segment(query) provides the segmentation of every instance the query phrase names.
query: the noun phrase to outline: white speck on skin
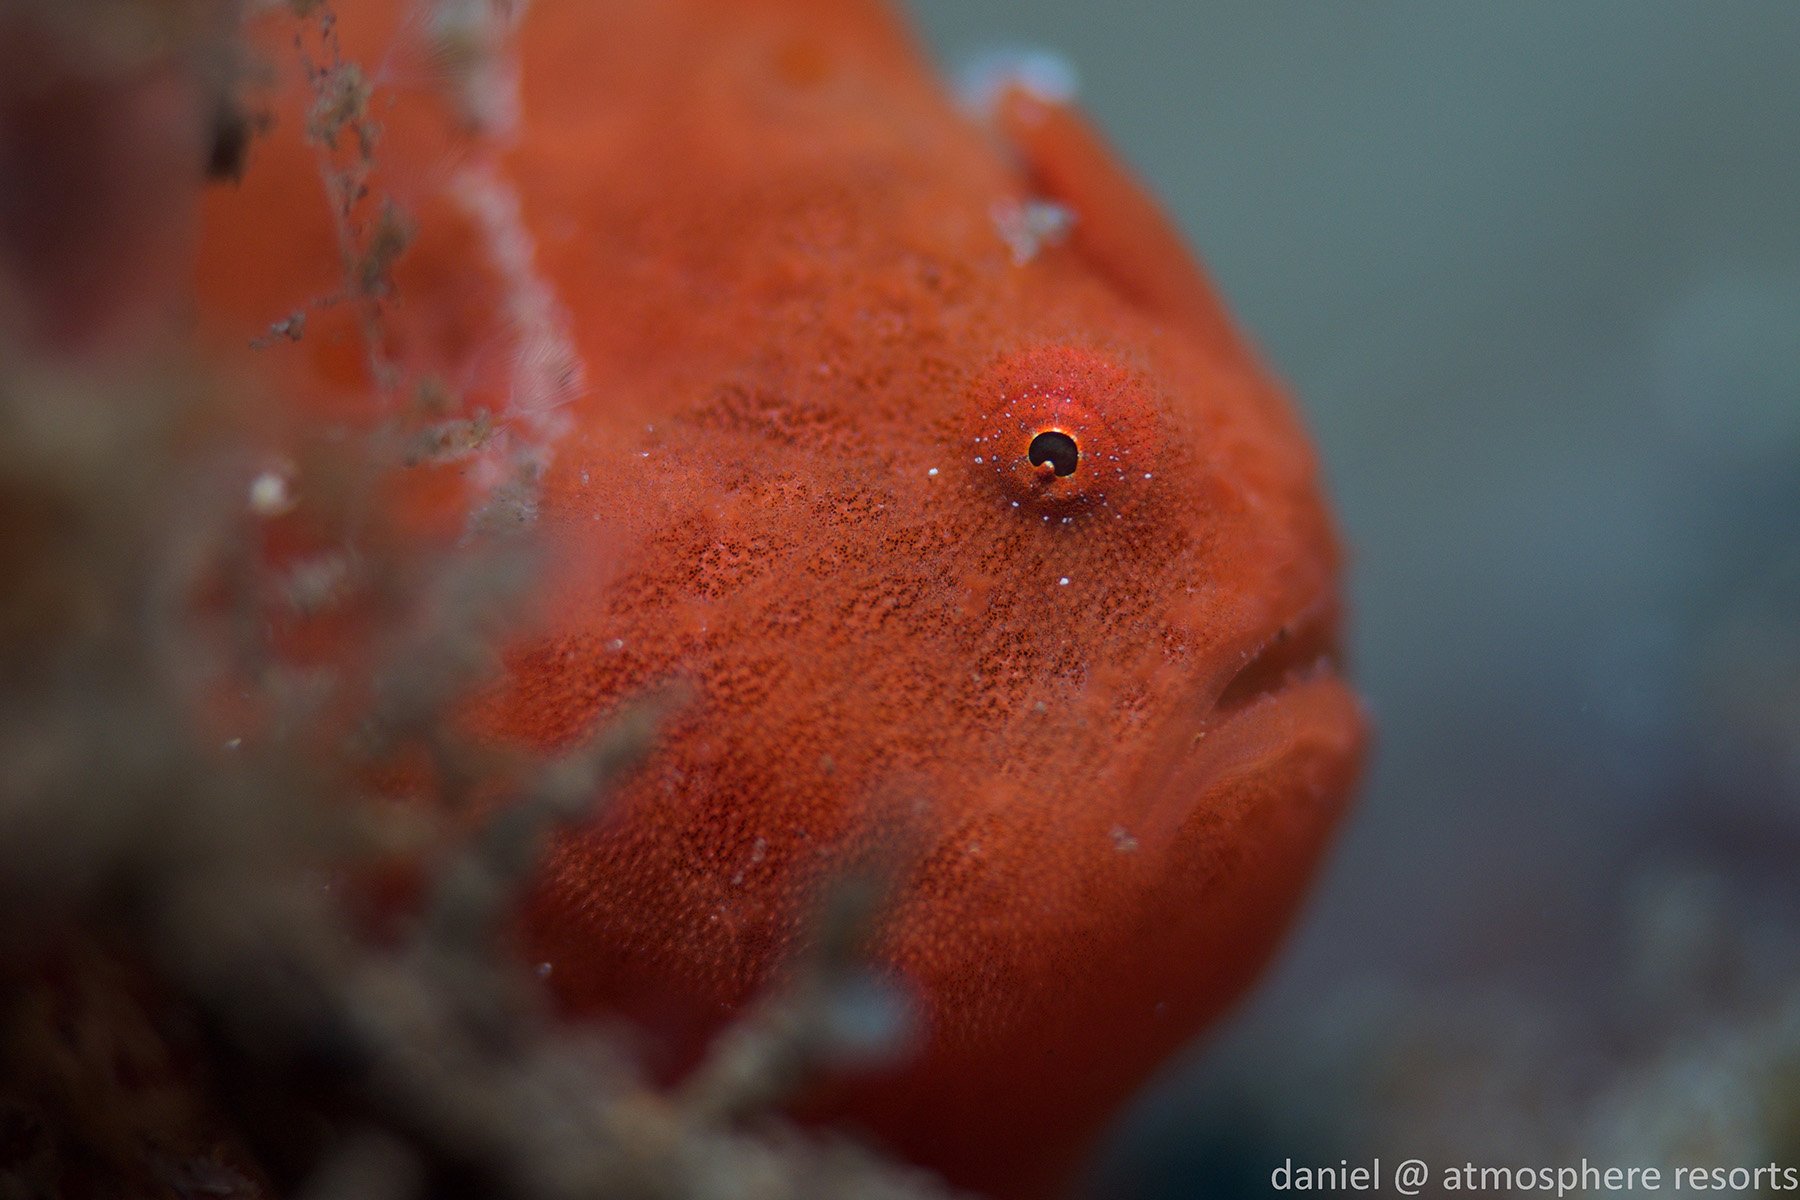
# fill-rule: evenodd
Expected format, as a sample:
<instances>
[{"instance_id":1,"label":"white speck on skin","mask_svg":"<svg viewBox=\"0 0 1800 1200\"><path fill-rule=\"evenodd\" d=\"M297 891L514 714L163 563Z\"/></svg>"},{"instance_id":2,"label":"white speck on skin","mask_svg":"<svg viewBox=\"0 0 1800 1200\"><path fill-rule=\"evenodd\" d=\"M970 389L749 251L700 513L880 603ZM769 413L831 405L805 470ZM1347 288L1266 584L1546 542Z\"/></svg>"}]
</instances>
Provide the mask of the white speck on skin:
<instances>
[{"instance_id":1,"label":"white speck on skin","mask_svg":"<svg viewBox=\"0 0 1800 1200\"><path fill-rule=\"evenodd\" d=\"M294 499L288 478L285 473L275 470L269 470L258 474L251 483L248 494L250 509L256 516L268 518L281 515L294 508Z\"/></svg>"},{"instance_id":2,"label":"white speck on skin","mask_svg":"<svg viewBox=\"0 0 1800 1200\"><path fill-rule=\"evenodd\" d=\"M1070 583L1070 578L1066 576L1059 578L1059 586L1068 586Z\"/></svg>"},{"instance_id":3,"label":"white speck on skin","mask_svg":"<svg viewBox=\"0 0 1800 1200\"><path fill-rule=\"evenodd\" d=\"M1034 260L1044 246L1058 244L1066 238L1075 219L1073 211L1066 206L1049 200L1033 198L1020 201L1007 198L995 202L990 208L990 217L1001 240L1007 247L1014 265L1022 267Z\"/></svg>"},{"instance_id":4,"label":"white speck on skin","mask_svg":"<svg viewBox=\"0 0 1800 1200\"><path fill-rule=\"evenodd\" d=\"M608 649L616 652L621 651L625 645L623 638L615 638L608 642Z\"/></svg>"},{"instance_id":5,"label":"white speck on skin","mask_svg":"<svg viewBox=\"0 0 1800 1200\"><path fill-rule=\"evenodd\" d=\"M1137 839L1122 826L1114 826L1110 831L1110 835L1118 852L1123 853L1135 852L1139 847Z\"/></svg>"},{"instance_id":6,"label":"white speck on skin","mask_svg":"<svg viewBox=\"0 0 1800 1200\"><path fill-rule=\"evenodd\" d=\"M939 469L934 467L927 470L927 476L934 477L939 474Z\"/></svg>"}]
</instances>

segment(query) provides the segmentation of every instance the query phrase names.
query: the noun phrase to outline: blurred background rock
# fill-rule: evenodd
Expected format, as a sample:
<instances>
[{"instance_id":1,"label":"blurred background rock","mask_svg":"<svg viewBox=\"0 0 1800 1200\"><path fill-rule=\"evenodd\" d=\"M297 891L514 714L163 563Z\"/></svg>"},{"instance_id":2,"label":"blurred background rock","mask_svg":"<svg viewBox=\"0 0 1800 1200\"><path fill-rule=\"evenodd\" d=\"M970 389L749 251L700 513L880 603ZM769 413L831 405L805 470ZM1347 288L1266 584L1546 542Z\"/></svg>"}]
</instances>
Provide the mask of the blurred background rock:
<instances>
[{"instance_id":1,"label":"blurred background rock","mask_svg":"<svg viewBox=\"0 0 1800 1200\"><path fill-rule=\"evenodd\" d=\"M1631 0L1277 2L913 0L924 34L945 61L1002 44L1053 47L1074 61L1085 103L1184 225L1239 315L1301 398L1317 431L1354 552L1357 671L1380 723L1380 752L1359 811L1279 970L1237 1021L1145 1104L1107 1173L1110 1196L1265 1194L1272 1163L1371 1152L1531 1162L1546 1152L1647 1163L1800 1148L1794 1099L1800 836L1800 4Z\"/></svg>"}]
</instances>

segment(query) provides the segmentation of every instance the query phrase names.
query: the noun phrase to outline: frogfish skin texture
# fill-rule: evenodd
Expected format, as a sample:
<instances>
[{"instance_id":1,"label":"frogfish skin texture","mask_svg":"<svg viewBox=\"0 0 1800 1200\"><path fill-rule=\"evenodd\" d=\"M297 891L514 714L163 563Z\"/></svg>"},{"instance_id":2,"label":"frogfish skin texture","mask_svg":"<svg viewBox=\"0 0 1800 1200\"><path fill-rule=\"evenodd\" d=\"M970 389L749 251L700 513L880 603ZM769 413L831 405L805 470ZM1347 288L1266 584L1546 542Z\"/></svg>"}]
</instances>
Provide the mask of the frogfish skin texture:
<instances>
[{"instance_id":1,"label":"frogfish skin texture","mask_svg":"<svg viewBox=\"0 0 1800 1200\"><path fill-rule=\"evenodd\" d=\"M533 628L510 647L503 680L474 707L483 735L545 749L574 745L630 699L676 681L687 695L648 763L599 823L558 843L524 922L526 948L570 1013L628 1017L645 1031L650 1059L675 1075L812 936L821 894L852 869L877 864L890 882L875 963L915 1005L917 1044L896 1064L837 1081L807 1115L844 1122L961 1185L998 1196L1054 1195L1125 1097L1247 988L1290 921L1356 780L1366 731L1338 667L1340 553L1305 430L1162 214L1079 115L1057 100L1014 86L976 120L958 109L893 14L863 0L536 0L503 32L500 116L472 134L449 115L424 15L393 3L342 4L332 38L365 65L370 92L340 98L380 126L366 191L394 198L411 238L375 301L388 392L433 385L494 412L500 434L542 443L536 530L550 549ZM202 327L238 347L342 285L346 233L381 222L321 188L321 130L349 146L355 130L332 128L330 63L298 56L286 14L264 43L283 78L242 180L209 196L198 292ZM344 300L262 339L248 364L325 412L347 412L371 381L356 304ZM441 472L473 489L479 456ZM1067 214L1021 239L1027 214Z\"/></svg>"}]
</instances>

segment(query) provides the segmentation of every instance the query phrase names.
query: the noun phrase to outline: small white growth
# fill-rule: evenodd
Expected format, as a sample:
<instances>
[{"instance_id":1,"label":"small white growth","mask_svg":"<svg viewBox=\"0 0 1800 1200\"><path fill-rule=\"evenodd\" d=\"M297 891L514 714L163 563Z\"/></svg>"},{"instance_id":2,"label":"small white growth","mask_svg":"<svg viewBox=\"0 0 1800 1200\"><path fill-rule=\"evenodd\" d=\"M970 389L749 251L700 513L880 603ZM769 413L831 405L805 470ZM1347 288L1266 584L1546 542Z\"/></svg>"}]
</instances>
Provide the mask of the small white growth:
<instances>
[{"instance_id":1,"label":"small white growth","mask_svg":"<svg viewBox=\"0 0 1800 1200\"><path fill-rule=\"evenodd\" d=\"M452 95L464 120L477 129L489 134L509 135L518 128L521 104L517 56L510 53L512 38L527 5L521 0L433 0L428 21L428 37L434 55L446 72Z\"/></svg>"},{"instance_id":2,"label":"small white growth","mask_svg":"<svg viewBox=\"0 0 1800 1200\"><path fill-rule=\"evenodd\" d=\"M1079 89L1078 73L1068 58L1054 51L1041 47L1015 45L994 47L963 57L953 73L957 93L965 108L979 118L990 118L1001 95L1011 87L1017 87L1051 103L1067 103L1073 100Z\"/></svg>"},{"instance_id":3,"label":"small white growth","mask_svg":"<svg viewBox=\"0 0 1800 1200\"><path fill-rule=\"evenodd\" d=\"M535 245L522 214L518 192L491 164L481 163L464 169L457 175L455 195L484 231L487 253L505 285L504 315L514 337L513 366L507 416L516 467L541 468L549 462L553 445L570 424L564 409L584 387L584 366L572 340L567 316L548 282L537 271ZM498 486L502 479L488 479L488 486Z\"/></svg>"},{"instance_id":4,"label":"small white growth","mask_svg":"<svg viewBox=\"0 0 1800 1200\"><path fill-rule=\"evenodd\" d=\"M608 649L614 652L622 651L625 646L625 641L621 638L613 638L608 643Z\"/></svg>"},{"instance_id":5,"label":"small white growth","mask_svg":"<svg viewBox=\"0 0 1800 1200\"><path fill-rule=\"evenodd\" d=\"M927 470L927 475L931 477L936 477L939 473L939 469L934 467Z\"/></svg>"},{"instance_id":6,"label":"small white growth","mask_svg":"<svg viewBox=\"0 0 1800 1200\"><path fill-rule=\"evenodd\" d=\"M1059 586L1068 586L1071 582L1069 577L1065 576L1059 579Z\"/></svg>"},{"instance_id":7,"label":"small white growth","mask_svg":"<svg viewBox=\"0 0 1800 1200\"><path fill-rule=\"evenodd\" d=\"M265 334L251 342L252 349L263 349L273 345L282 340L297 342L303 338L308 318L308 312L303 308L294 311L286 317L271 324Z\"/></svg>"},{"instance_id":8,"label":"small white growth","mask_svg":"<svg viewBox=\"0 0 1800 1200\"><path fill-rule=\"evenodd\" d=\"M1075 214L1066 206L1049 200L1029 199L1022 201L1007 198L995 202L990 208L990 215L1000 239L1008 247L1014 266L1023 266L1033 261L1045 245L1056 245L1065 240L1075 221Z\"/></svg>"},{"instance_id":9,"label":"small white growth","mask_svg":"<svg viewBox=\"0 0 1800 1200\"><path fill-rule=\"evenodd\" d=\"M249 488L248 499L251 512L258 517L270 518L287 513L293 508L295 503L290 482L285 472L274 470L267 470L255 476Z\"/></svg>"}]
</instances>

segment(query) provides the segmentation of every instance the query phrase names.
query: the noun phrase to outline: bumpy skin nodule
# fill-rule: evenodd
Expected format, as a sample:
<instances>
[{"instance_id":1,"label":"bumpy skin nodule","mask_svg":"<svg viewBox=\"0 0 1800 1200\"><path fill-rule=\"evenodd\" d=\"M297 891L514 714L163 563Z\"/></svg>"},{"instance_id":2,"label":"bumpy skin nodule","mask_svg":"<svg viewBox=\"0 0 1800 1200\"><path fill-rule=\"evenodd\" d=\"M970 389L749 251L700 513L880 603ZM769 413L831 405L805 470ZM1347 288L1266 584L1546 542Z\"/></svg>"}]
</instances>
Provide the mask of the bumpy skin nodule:
<instances>
[{"instance_id":1,"label":"bumpy skin nodule","mask_svg":"<svg viewBox=\"0 0 1800 1200\"><path fill-rule=\"evenodd\" d=\"M521 640L476 719L489 734L548 748L573 744L631 695L675 679L694 697L607 822L560 843L526 922L529 948L571 1010L628 1015L655 1035L657 1061L677 1072L806 939L821 888L848 870L876 866L895 881L878 957L918 1000L918 1053L894 1069L844 1080L816 1104L965 1185L1012 1197L1054 1192L1122 1098L1246 987L1286 926L1354 783L1364 737L1358 706L1336 673L1338 553L1309 445L1286 399L1235 332L1164 218L1071 110L1017 91L1002 96L986 130L959 114L889 13L846 0L536 0L520 33L523 116L512 142L469 152L406 90L386 109L381 177L412 213L419 236L395 269L388 352L410 373L447 378L504 409L511 327L491 236L452 195L453 165L481 156L512 195L584 373L544 486L540 525L553 550L540 630ZM337 254L296 116L256 148L243 186L213 199L201 294L212 326L255 330L329 284ZM328 312L301 343L265 352L262 365L327 406L367 381ZM996 206L1046 195L1075 212L1073 235L1020 265L995 227ZM351 46L405 46L377 5L344 14ZM1064 432L1081 452L1072 475L1027 461L1033 437Z\"/></svg>"}]
</instances>

